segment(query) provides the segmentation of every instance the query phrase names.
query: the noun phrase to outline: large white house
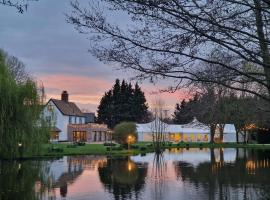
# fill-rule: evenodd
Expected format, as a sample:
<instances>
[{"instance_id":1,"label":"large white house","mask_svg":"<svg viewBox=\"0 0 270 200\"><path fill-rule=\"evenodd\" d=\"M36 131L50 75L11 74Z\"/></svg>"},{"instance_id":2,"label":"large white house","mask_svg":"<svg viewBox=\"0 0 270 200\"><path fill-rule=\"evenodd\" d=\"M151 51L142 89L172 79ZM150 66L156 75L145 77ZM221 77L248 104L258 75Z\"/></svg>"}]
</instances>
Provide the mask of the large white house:
<instances>
[{"instance_id":1,"label":"large white house","mask_svg":"<svg viewBox=\"0 0 270 200\"><path fill-rule=\"evenodd\" d=\"M191 122L187 124L169 124L162 122L157 118L153 121L149 123L141 124L136 124L137 128L138 137L138 141L152 141L153 136L153 132L154 132L158 129L162 131L165 136L165 141L178 142L210 142L210 127L200 122L195 118ZM224 128L224 134L222 142L236 142L236 132L235 128L233 124L226 124ZM215 138L219 137L218 131L216 131Z\"/></svg>"},{"instance_id":2,"label":"large white house","mask_svg":"<svg viewBox=\"0 0 270 200\"><path fill-rule=\"evenodd\" d=\"M51 141L65 141L76 142L80 141L87 142L99 142L109 140L111 136L111 132L110 131L105 124L98 124L94 123L94 113L83 113L75 103L69 101L69 96L67 91L63 91L61 95L61 100L55 99L50 99L45 106L44 111L44 116L46 120L51 126Z\"/></svg>"},{"instance_id":3,"label":"large white house","mask_svg":"<svg viewBox=\"0 0 270 200\"><path fill-rule=\"evenodd\" d=\"M85 116L77 106L74 102L69 102L69 97L67 91L63 91L61 95L61 100L55 99L50 99L46 105L44 111L44 116L47 121L50 122L53 128L52 132L54 132L54 134L51 139L54 140L63 141L67 141L68 137L67 132L68 124L85 124Z\"/></svg>"}]
</instances>

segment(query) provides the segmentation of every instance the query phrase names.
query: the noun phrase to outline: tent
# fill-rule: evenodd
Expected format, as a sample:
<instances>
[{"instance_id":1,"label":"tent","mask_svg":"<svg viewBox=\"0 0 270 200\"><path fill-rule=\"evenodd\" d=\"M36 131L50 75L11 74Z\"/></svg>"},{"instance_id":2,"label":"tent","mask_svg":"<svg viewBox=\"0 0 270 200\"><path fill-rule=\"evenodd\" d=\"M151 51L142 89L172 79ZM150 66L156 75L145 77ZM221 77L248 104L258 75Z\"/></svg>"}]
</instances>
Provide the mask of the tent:
<instances>
[{"instance_id":1,"label":"tent","mask_svg":"<svg viewBox=\"0 0 270 200\"><path fill-rule=\"evenodd\" d=\"M200 122L195 118L188 124L168 124L164 122L157 118L151 122L143 124L136 124L137 128L138 137L138 141L152 141L154 133L158 131L163 133L166 141L179 142L183 141L188 142L210 142L210 129L207 125ZM224 128L224 137L223 142L236 142L236 133L235 128L233 124L226 124Z\"/></svg>"}]
</instances>

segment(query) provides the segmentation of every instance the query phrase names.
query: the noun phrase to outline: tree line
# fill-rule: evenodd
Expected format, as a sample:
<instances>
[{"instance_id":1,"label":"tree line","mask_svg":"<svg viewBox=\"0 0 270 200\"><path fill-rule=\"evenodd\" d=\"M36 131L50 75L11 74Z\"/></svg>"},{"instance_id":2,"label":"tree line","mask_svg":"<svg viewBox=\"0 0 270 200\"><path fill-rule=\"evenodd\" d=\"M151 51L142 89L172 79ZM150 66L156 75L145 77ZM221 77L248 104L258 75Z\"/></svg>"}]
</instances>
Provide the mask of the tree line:
<instances>
[{"instance_id":1,"label":"tree line","mask_svg":"<svg viewBox=\"0 0 270 200\"><path fill-rule=\"evenodd\" d=\"M214 135L216 130L218 129L220 134L220 140L223 141L224 128L225 124L234 124L236 131L236 139L238 143L240 134L246 143L248 139L248 134L251 129L266 127L269 127L270 119L270 113L268 109L268 103L264 100L254 96L250 95L240 95L236 92L225 87L222 87L218 85L208 84L203 84L200 89L197 88L196 92L192 99L187 100L183 100L179 103L176 104L175 109L173 116L173 122L181 124L188 123L195 117L200 121L208 125L210 129L211 137L211 142L214 142Z\"/></svg>"},{"instance_id":2,"label":"tree line","mask_svg":"<svg viewBox=\"0 0 270 200\"><path fill-rule=\"evenodd\" d=\"M265 100L268 105L264 106L266 110L270 111L270 43L268 35L270 28L270 5L268 0L248 0L244 1L232 0L214 0L208 1L204 0L192 1L188 0L160 1L114 0L102 0L108 9L106 13L116 14L120 12L124 12L129 20L129 28L108 20L100 6L94 1L89 2L89 7L85 7L77 1L73 1L71 5L73 12L67 15L67 19L80 33L88 34L91 44L90 52L99 59L105 62L116 63L124 69L129 69L138 73L134 76L139 79L147 79L153 82L163 79L172 80L168 90L173 91L186 87L191 87L201 84L215 84L236 91L240 93L244 93L251 98L260 98L257 110L261 110L261 100Z\"/></svg>"}]
</instances>

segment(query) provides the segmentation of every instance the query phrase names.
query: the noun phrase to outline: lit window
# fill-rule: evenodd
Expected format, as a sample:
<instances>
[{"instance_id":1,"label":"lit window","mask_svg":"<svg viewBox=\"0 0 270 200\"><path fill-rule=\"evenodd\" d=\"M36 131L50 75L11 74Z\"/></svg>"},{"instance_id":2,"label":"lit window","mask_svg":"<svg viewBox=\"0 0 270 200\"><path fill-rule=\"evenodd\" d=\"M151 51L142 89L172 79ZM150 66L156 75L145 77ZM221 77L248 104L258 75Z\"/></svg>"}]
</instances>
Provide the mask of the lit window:
<instances>
[{"instance_id":1,"label":"lit window","mask_svg":"<svg viewBox=\"0 0 270 200\"><path fill-rule=\"evenodd\" d=\"M50 104L48 106L48 111L51 111L49 112L53 111L53 106L54 105Z\"/></svg>"}]
</instances>

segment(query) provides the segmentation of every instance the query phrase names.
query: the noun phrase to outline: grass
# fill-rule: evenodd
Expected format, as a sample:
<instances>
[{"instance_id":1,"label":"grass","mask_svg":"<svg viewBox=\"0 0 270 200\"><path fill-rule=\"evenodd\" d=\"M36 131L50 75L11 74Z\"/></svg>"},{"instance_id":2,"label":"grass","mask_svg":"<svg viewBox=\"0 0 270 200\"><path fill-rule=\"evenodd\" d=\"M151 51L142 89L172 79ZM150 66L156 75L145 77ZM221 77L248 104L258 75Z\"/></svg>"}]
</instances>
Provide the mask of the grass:
<instances>
[{"instance_id":1,"label":"grass","mask_svg":"<svg viewBox=\"0 0 270 200\"><path fill-rule=\"evenodd\" d=\"M86 144L83 146L75 146L61 143L57 144L44 144L41 149L40 153L38 155L30 156L24 156L24 158L34 158L57 157L61 157L65 155L107 155L118 156L135 155L144 153L153 152L153 147L149 146L153 143L149 142L139 142L133 145L138 147L130 150L124 149L119 149L115 148L115 150L110 151L110 147L107 147L102 144ZM217 144L205 143L186 143L182 142L177 144L167 143L165 147L166 149L173 148L241 148L262 149L270 149L270 144L248 144L226 143Z\"/></svg>"}]
</instances>

